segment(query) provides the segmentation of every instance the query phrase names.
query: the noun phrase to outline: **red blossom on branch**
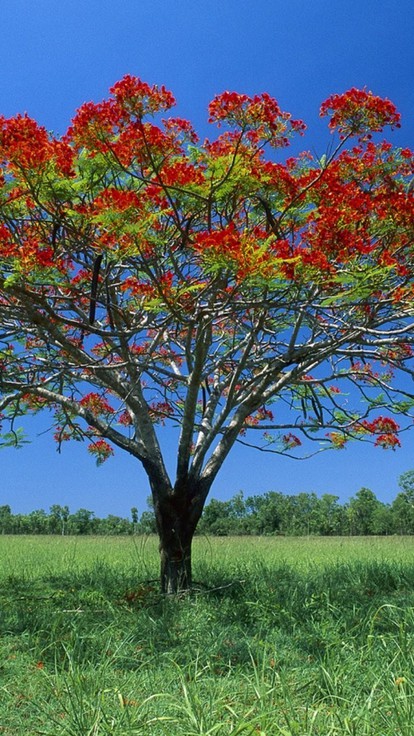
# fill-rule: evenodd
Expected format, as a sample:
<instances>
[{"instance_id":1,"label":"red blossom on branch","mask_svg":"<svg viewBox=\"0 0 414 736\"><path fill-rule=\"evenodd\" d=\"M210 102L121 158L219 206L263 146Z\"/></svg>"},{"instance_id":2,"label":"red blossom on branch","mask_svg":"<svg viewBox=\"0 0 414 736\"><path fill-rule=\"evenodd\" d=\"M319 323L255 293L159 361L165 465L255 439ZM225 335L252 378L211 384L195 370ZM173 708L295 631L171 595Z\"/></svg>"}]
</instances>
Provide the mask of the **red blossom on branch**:
<instances>
[{"instance_id":1,"label":"red blossom on branch","mask_svg":"<svg viewBox=\"0 0 414 736\"><path fill-rule=\"evenodd\" d=\"M149 406L149 415L151 419L154 423L160 423L164 425L166 419L174 414L174 410L170 403L163 401L159 402L152 402Z\"/></svg>"},{"instance_id":2,"label":"red blossom on branch","mask_svg":"<svg viewBox=\"0 0 414 736\"><path fill-rule=\"evenodd\" d=\"M109 403L105 397L99 394L94 392L90 392L83 397L79 402L80 406L81 406L87 409L95 416L110 414L114 413L114 410Z\"/></svg>"},{"instance_id":3,"label":"red blossom on branch","mask_svg":"<svg viewBox=\"0 0 414 736\"><path fill-rule=\"evenodd\" d=\"M360 137L362 139L370 138L372 133L382 131L385 126L400 127L400 116L395 106L390 100L379 97L363 89L353 88L342 94L335 94L331 96L321 105L320 116L331 116L329 124L331 130L338 129L341 138L351 135Z\"/></svg>"},{"instance_id":4,"label":"red blossom on branch","mask_svg":"<svg viewBox=\"0 0 414 736\"><path fill-rule=\"evenodd\" d=\"M401 447L401 443L397 436L393 434L387 434L382 434L378 435L374 444L376 446L381 447L384 449L391 449L395 450L397 447Z\"/></svg>"},{"instance_id":5,"label":"red blossom on branch","mask_svg":"<svg viewBox=\"0 0 414 736\"><path fill-rule=\"evenodd\" d=\"M292 449L294 448L302 445L300 438L295 435L291 433L289 433L282 436L282 441L285 449Z\"/></svg>"},{"instance_id":6,"label":"red blossom on branch","mask_svg":"<svg viewBox=\"0 0 414 736\"><path fill-rule=\"evenodd\" d=\"M113 449L107 441L103 439L98 439L88 445L87 449L90 454L95 457L98 466L102 464L110 457L114 455Z\"/></svg>"},{"instance_id":7,"label":"red blossom on branch","mask_svg":"<svg viewBox=\"0 0 414 736\"><path fill-rule=\"evenodd\" d=\"M10 166L15 167L16 166L26 168L40 168L49 160L51 153L51 148L47 131L43 126L39 126L36 122L26 114L22 115L18 114L15 118L6 119L0 116L0 162L8 162Z\"/></svg>"},{"instance_id":8,"label":"red blossom on branch","mask_svg":"<svg viewBox=\"0 0 414 736\"><path fill-rule=\"evenodd\" d=\"M122 79L111 87L110 91L122 109L141 118L145 114L153 114L160 111L166 111L175 105L175 99L171 92L167 90L164 86L159 87L156 85L151 86L137 77L130 75L125 75Z\"/></svg>"},{"instance_id":9,"label":"red blossom on branch","mask_svg":"<svg viewBox=\"0 0 414 736\"><path fill-rule=\"evenodd\" d=\"M252 97L247 95L227 91L215 97L209 105L209 122L215 122L219 125L224 122L240 127L246 134L248 140L254 145L264 141L269 142L271 146L278 148L288 146L291 135L296 132L303 133L306 127L302 120L293 120L290 114L282 111L276 100L266 93Z\"/></svg>"}]
</instances>

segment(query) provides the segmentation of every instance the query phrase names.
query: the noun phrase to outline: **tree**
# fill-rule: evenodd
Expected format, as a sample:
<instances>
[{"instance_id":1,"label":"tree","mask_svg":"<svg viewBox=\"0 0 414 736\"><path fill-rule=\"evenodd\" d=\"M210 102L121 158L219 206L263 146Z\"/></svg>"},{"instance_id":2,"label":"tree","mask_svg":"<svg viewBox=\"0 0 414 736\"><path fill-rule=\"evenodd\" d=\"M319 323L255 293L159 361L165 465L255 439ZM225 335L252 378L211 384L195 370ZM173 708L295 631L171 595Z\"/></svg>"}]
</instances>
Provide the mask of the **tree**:
<instances>
[{"instance_id":1,"label":"tree","mask_svg":"<svg viewBox=\"0 0 414 736\"><path fill-rule=\"evenodd\" d=\"M94 512L83 508L79 508L74 514L71 514L68 518L68 525L71 533L76 534L89 534L93 533L94 529L94 520L95 516Z\"/></svg>"},{"instance_id":2,"label":"tree","mask_svg":"<svg viewBox=\"0 0 414 736\"><path fill-rule=\"evenodd\" d=\"M350 517L352 520L352 534L368 535L374 533L374 522L379 510L383 508L383 504L378 500L374 492L367 488L363 487L356 494L355 498L350 499L349 507L351 512Z\"/></svg>"},{"instance_id":3,"label":"tree","mask_svg":"<svg viewBox=\"0 0 414 736\"><path fill-rule=\"evenodd\" d=\"M11 509L10 505L6 504L0 506L0 531L2 534L9 533L11 529L12 523L12 516Z\"/></svg>"},{"instance_id":4,"label":"tree","mask_svg":"<svg viewBox=\"0 0 414 736\"><path fill-rule=\"evenodd\" d=\"M157 532L157 526L155 516L153 511L145 510L141 515L139 525L139 529L140 533L145 534L153 534Z\"/></svg>"},{"instance_id":5,"label":"tree","mask_svg":"<svg viewBox=\"0 0 414 736\"><path fill-rule=\"evenodd\" d=\"M202 519L199 528L200 532L221 536L225 536L232 533L232 522L231 505L229 501L222 501L212 498L209 504L205 507Z\"/></svg>"},{"instance_id":6,"label":"tree","mask_svg":"<svg viewBox=\"0 0 414 736\"><path fill-rule=\"evenodd\" d=\"M376 139L385 125L400 126L395 105L363 89L329 97L320 110L339 137L334 151L318 160L307 152L280 163L275 154L306 128L267 94L253 96L224 92L209 104L209 121L223 127L216 140L200 144L190 123L177 117L160 118L175 103L171 92L127 75L111 88L108 100L82 105L62 139L51 134L26 115L0 119L0 235L1 407L4 445L23 442L18 416L48 408L59 450L66 440L89 440L88 449L100 465L118 447L136 457L148 474L160 542L162 591L172 592L191 587L191 542L208 493L235 442L297 457L300 446L319 439L321 448L342 448L350 438L369 440L383 448L397 448L402 427L393 416L410 416L414 393L400 384L398 374L409 373L412 354L414 194L412 188L413 154ZM162 455L162 426L178 427L176 477L170 478Z\"/></svg>"},{"instance_id":7,"label":"tree","mask_svg":"<svg viewBox=\"0 0 414 736\"><path fill-rule=\"evenodd\" d=\"M414 470L409 470L399 476L398 483L402 491L406 496L409 501L414 505Z\"/></svg>"},{"instance_id":8,"label":"tree","mask_svg":"<svg viewBox=\"0 0 414 736\"><path fill-rule=\"evenodd\" d=\"M246 506L250 512L253 520L253 528L255 533L264 534L273 534L279 532L282 524L286 519L284 512L287 504L287 499L281 493L270 491L261 496L250 497L246 499ZM283 532L287 531L284 527Z\"/></svg>"},{"instance_id":9,"label":"tree","mask_svg":"<svg viewBox=\"0 0 414 736\"><path fill-rule=\"evenodd\" d=\"M379 503L375 509L372 518L371 533L378 535L385 535L393 532L393 521L391 507L387 504Z\"/></svg>"},{"instance_id":10,"label":"tree","mask_svg":"<svg viewBox=\"0 0 414 736\"><path fill-rule=\"evenodd\" d=\"M105 519L99 520L99 522L96 530L94 529L95 533L111 535L125 535L130 533L131 527L129 520L115 515L109 514Z\"/></svg>"},{"instance_id":11,"label":"tree","mask_svg":"<svg viewBox=\"0 0 414 736\"><path fill-rule=\"evenodd\" d=\"M342 507L338 504L339 498L337 495L329 494L324 494L318 500L314 523L316 533L323 535L335 535L343 533L344 517L344 512Z\"/></svg>"},{"instance_id":12,"label":"tree","mask_svg":"<svg viewBox=\"0 0 414 736\"><path fill-rule=\"evenodd\" d=\"M138 510L135 506L131 508L132 529L132 534L136 534L138 523Z\"/></svg>"},{"instance_id":13,"label":"tree","mask_svg":"<svg viewBox=\"0 0 414 736\"><path fill-rule=\"evenodd\" d=\"M44 509L37 509L27 514L27 530L29 534L47 534L47 515Z\"/></svg>"},{"instance_id":14,"label":"tree","mask_svg":"<svg viewBox=\"0 0 414 736\"><path fill-rule=\"evenodd\" d=\"M391 507L391 513L394 521L395 531L401 534L414 534L414 470L408 470L399 477L398 481L401 491L394 500Z\"/></svg>"},{"instance_id":15,"label":"tree","mask_svg":"<svg viewBox=\"0 0 414 736\"><path fill-rule=\"evenodd\" d=\"M50 533L59 533L62 535L64 535L70 512L68 505L62 506L58 504L53 504L50 508L50 512L48 521Z\"/></svg>"},{"instance_id":16,"label":"tree","mask_svg":"<svg viewBox=\"0 0 414 736\"><path fill-rule=\"evenodd\" d=\"M404 492L400 492L391 504L391 514L393 522L393 532L399 534L414 534L414 508L413 504Z\"/></svg>"}]
</instances>

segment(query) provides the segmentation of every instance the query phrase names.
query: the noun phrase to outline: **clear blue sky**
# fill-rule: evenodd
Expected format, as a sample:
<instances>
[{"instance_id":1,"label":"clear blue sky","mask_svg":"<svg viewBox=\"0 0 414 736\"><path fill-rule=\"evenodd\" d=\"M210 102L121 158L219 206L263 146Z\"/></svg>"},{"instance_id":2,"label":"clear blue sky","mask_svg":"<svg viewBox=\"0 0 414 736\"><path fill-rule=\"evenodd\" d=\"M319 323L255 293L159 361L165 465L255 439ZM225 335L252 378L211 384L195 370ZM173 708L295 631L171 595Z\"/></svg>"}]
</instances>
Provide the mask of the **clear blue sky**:
<instances>
[{"instance_id":1,"label":"clear blue sky","mask_svg":"<svg viewBox=\"0 0 414 736\"><path fill-rule=\"evenodd\" d=\"M364 86L394 101L402 115L402 129L388 135L394 143L414 148L414 44L414 4L412 0L230 0L72 0L15 0L1 3L2 50L0 72L0 114L8 116L25 111L49 129L63 134L77 106L88 100L100 101L114 82L126 73L134 74L151 83L166 84L178 99L177 114L191 119L202 136L208 134L206 107L212 96L226 89L251 93L267 91L276 98L284 109L306 121L309 129L302 146L322 154L331 141L325 122L318 119L319 104L330 94ZM82 446L71 444L59 456L50 435L41 434L48 421L28 421L33 442L20 451L4 450L0 453L0 504L10 503L14 512L25 512L56 503L68 504L72 510L85 506L100 515L111 513L126 515L135 504L142 512L148 492L146 477L137 462L120 451L99 470ZM288 493L307 491L336 493L343 502L363 485L371 488L383 502L391 500L398 491L398 475L414 466L414 432L404 436L403 448L395 453L356 444L342 452L330 452L302 462L236 449L217 480L212 495L226 499L242 488L247 494L276 490ZM166 436L167 456L174 461L174 438L172 433Z\"/></svg>"}]
</instances>

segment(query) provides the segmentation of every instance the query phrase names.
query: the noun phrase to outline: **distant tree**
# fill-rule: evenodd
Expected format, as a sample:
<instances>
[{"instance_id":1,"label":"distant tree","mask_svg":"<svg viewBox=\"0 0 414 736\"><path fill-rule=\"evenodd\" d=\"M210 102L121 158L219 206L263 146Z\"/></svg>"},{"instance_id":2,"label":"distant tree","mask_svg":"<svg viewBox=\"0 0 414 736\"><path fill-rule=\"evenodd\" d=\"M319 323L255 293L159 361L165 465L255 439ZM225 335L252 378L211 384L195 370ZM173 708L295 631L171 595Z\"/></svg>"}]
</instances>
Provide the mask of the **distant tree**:
<instances>
[{"instance_id":1,"label":"distant tree","mask_svg":"<svg viewBox=\"0 0 414 736\"><path fill-rule=\"evenodd\" d=\"M406 496L409 501L414 504L414 470L410 470L400 475L398 481L399 485L402 491Z\"/></svg>"},{"instance_id":2,"label":"distant tree","mask_svg":"<svg viewBox=\"0 0 414 736\"><path fill-rule=\"evenodd\" d=\"M57 504L53 504L50 508L50 512L48 521L49 527L49 531L52 533L58 533L64 535L70 512L68 506L62 506Z\"/></svg>"},{"instance_id":3,"label":"distant tree","mask_svg":"<svg viewBox=\"0 0 414 736\"><path fill-rule=\"evenodd\" d=\"M339 535L343 533L345 524L344 509L338 503L339 497L330 493L322 495L318 500L315 516L315 524L314 529L317 534L326 535Z\"/></svg>"},{"instance_id":4,"label":"distant tree","mask_svg":"<svg viewBox=\"0 0 414 736\"><path fill-rule=\"evenodd\" d=\"M394 532L394 526L392 513L390 505L386 504L379 504L373 513L371 529L373 534L380 535L386 535Z\"/></svg>"},{"instance_id":5,"label":"distant tree","mask_svg":"<svg viewBox=\"0 0 414 736\"><path fill-rule=\"evenodd\" d=\"M282 494L272 491L259 496L248 497L246 500L246 508L250 511L252 518L251 528L258 534L273 534L279 531L281 525L282 511L284 504L284 499Z\"/></svg>"},{"instance_id":6,"label":"distant tree","mask_svg":"<svg viewBox=\"0 0 414 736\"><path fill-rule=\"evenodd\" d=\"M0 506L0 533L3 534L10 533L12 530L12 517L11 508L9 504L4 505Z\"/></svg>"},{"instance_id":7,"label":"distant tree","mask_svg":"<svg viewBox=\"0 0 414 736\"><path fill-rule=\"evenodd\" d=\"M141 515L139 523L139 532L143 534L155 534L157 531L157 525L155 515L153 511L144 511Z\"/></svg>"},{"instance_id":8,"label":"distant tree","mask_svg":"<svg viewBox=\"0 0 414 736\"><path fill-rule=\"evenodd\" d=\"M414 507L409 498L404 492L397 494L397 495L391 505L391 513L393 521L393 528L395 533L400 534L414 534Z\"/></svg>"},{"instance_id":9,"label":"distant tree","mask_svg":"<svg viewBox=\"0 0 414 736\"><path fill-rule=\"evenodd\" d=\"M39 509L31 512L27 515L27 530L29 534L47 534L48 528L48 518L46 513L44 509Z\"/></svg>"},{"instance_id":10,"label":"distant tree","mask_svg":"<svg viewBox=\"0 0 414 736\"><path fill-rule=\"evenodd\" d=\"M400 476L398 481L401 491L392 502L390 511L392 519L393 527L395 532L401 534L414 534L414 470L408 470Z\"/></svg>"},{"instance_id":11,"label":"distant tree","mask_svg":"<svg viewBox=\"0 0 414 736\"><path fill-rule=\"evenodd\" d=\"M222 501L213 498L205 508L199 527L200 532L221 536L231 534L232 530L231 507L231 503L228 501Z\"/></svg>"},{"instance_id":12,"label":"distant tree","mask_svg":"<svg viewBox=\"0 0 414 736\"><path fill-rule=\"evenodd\" d=\"M363 487L356 494L354 498L350 501L349 506L352 511L353 534L368 535L373 533L374 521L376 515L383 505L377 498L374 492L367 488Z\"/></svg>"},{"instance_id":13,"label":"distant tree","mask_svg":"<svg viewBox=\"0 0 414 736\"><path fill-rule=\"evenodd\" d=\"M91 534L95 528L93 523L95 515L94 512L83 508L81 508L74 513L69 516L68 521L68 526L71 534Z\"/></svg>"},{"instance_id":14,"label":"distant tree","mask_svg":"<svg viewBox=\"0 0 414 736\"><path fill-rule=\"evenodd\" d=\"M297 535L308 535L312 532L317 512L318 500L316 494L312 493L306 493L302 492L289 497L291 512L290 533Z\"/></svg>"},{"instance_id":15,"label":"distant tree","mask_svg":"<svg viewBox=\"0 0 414 736\"><path fill-rule=\"evenodd\" d=\"M25 115L0 120L0 405L4 445L22 442L19 415L49 409L58 448L68 439L87 439L89 451L101 464L118 446L139 461L148 475L160 543L162 591L173 592L191 587L191 542L211 486L236 442L276 454L294 455L311 440L319 440L321 448L342 448L350 438L369 440L381 448L398 447L400 427L394 416L410 415L414 396L397 378L412 369L414 283L413 258L414 229L413 154L374 138L386 125L399 126L399 116L392 102L356 88L329 98L320 109L340 138L330 154L319 159L306 152L282 163L264 155L265 147L278 151L305 128L267 94L253 96L224 92L209 104L210 121L224 128L216 140L200 144L190 122L171 117L159 120L174 103L172 93L127 75L112 87L110 98L98 104L86 103L78 110L65 137L58 139ZM179 428L175 476L171 479L163 458L161 428L165 423ZM91 529L91 518L78 515L78 522ZM277 517L266 516L271 528L277 529Z\"/></svg>"},{"instance_id":16,"label":"distant tree","mask_svg":"<svg viewBox=\"0 0 414 736\"><path fill-rule=\"evenodd\" d=\"M132 507L131 510L131 515L133 531L133 534L135 534L137 530L139 516L138 518L138 510L136 507Z\"/></svg>"},{"instance_id":17,"label":"distant tree","mask_svg":"<svg viewBox=\"0 0 414 736\"><path fill-rule=\"evenodd\" d=\"M130 523L128 519L125 519L119 516L110 514L104 519L100 520L99 525L99 534L117 535L125 535L130 533Z\"/></svg>"},{"instance_id":18,"label":"distant tree","mask_svg":"<svg viewBox=\"0 0 414 736\"><path fill-rule=\"evenodd\" d=\"M237 519L244 519L246 512L246 504L245 504L243 491L239 491L231 498L229 502L230 506L230 514L232 518Z\"/></svg>"}]
</instances>

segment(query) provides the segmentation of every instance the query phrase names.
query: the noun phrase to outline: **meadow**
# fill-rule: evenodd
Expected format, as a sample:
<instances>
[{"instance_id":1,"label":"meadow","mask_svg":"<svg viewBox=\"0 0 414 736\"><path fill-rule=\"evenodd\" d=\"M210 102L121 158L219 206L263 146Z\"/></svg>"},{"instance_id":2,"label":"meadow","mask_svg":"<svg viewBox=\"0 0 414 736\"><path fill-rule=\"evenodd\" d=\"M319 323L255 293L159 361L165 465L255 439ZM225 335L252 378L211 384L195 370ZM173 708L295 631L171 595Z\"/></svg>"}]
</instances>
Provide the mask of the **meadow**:
<instances>
[{"instance_id":1,"label":"meadow","mask_svg":"<svg viewBox=\"0 0 414 736\"><path fill-rule=\"evenodd\" d=\"M156 538L48 537L0 536L0 734L11 736L94 736L142 734L146 736L337 736L412 736L414 719L414 537L327 538L196 538L194 546L194 593L177 598L162 598L157 589L158 562Z\"/></svg>"}]
</instances>

